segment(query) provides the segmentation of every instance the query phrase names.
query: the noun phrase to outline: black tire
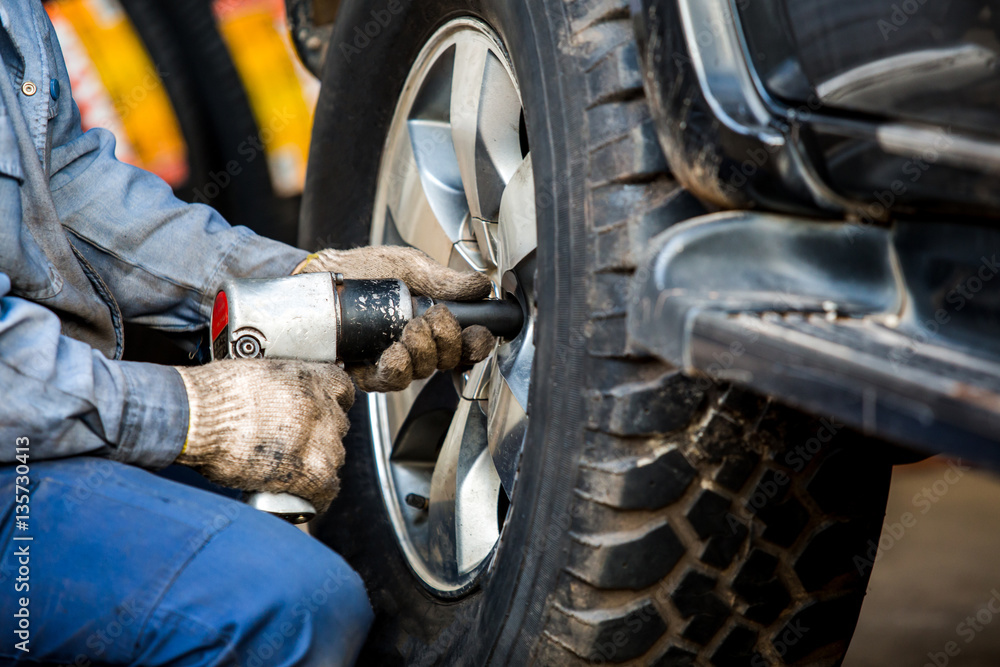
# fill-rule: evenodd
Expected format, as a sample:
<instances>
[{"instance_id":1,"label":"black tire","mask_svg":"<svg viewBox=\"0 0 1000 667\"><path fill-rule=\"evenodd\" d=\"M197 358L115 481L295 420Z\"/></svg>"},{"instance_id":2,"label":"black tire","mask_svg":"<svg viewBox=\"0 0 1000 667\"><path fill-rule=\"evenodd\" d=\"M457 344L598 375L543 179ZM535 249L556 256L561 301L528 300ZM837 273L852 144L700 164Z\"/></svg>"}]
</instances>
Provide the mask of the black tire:
<instances>
[{"instance_id":1,"label":"black tire","mask_svg":"<svg viewBox=\"0 0 1000 667\"><path fill-rule=\"evenodd\" d=\"M280 199L273 192L265 156L248 150L248 139L259 137L259 130L241 80L217 26L209 0L123 0L123 4L158 69L163 73L163 81L180 124L189 152L190 177L175 193L182 199L210 204L234 224L244 225L265 236L294 244L297 235L298 198ZM237 174L226 172L230 162L239 166ZM217 195L209 198L206 193L214 193L218 186Z\"/></svg>"},{"instance_id":2,"label":"black tire","mask_svg":"<svg viewBox=\"0 0 1000 667\"><path fill-rule=\"evenodd\" d=\"M643 94L627 0L431 0L409 3L364 51L349 61L340 45L353 43L355 28L369 23L372 5L358 0L343 4L329 51L318 108L304 202L301 245L350 247L367 244L380 154L402 84L421 46L441 23L460 15L475 15L494 27L509 50L521 88L533 161L539 217L536 347L529 412L532 416L515 492L493 566L478 588L459 600L436 599L412 576L395 541L378 486L364 400L354 406L341 494L314 534L345 556L365 580L378 615L360 664L575 664L579 663L682 664L834 664L842 658L857 620L870 569L856 564L879 534L889 481L890 465L854 455L860 436L729 387L700 383L631 350L623 327L628 283L643 245L655 234L703 209L672 180L657 143Z\"/></svg>"},{"instance_id":3,"label":"black tire","mask_svg":"<svg viewBox=\"0 0 1000 667\"><path fill-rule=\"evenodd\" d=\"M151 0L122 0L122 5L155 66L171 104L187 148L188 177L185 182L175 187L175 195L186 201L193 201L195 184L208 181L210 170L214 167L211 130L197 99L196 87L188 71L183 52L184 48L170 28L161 9L161 3Z\"/></svg>"}]
</instances>

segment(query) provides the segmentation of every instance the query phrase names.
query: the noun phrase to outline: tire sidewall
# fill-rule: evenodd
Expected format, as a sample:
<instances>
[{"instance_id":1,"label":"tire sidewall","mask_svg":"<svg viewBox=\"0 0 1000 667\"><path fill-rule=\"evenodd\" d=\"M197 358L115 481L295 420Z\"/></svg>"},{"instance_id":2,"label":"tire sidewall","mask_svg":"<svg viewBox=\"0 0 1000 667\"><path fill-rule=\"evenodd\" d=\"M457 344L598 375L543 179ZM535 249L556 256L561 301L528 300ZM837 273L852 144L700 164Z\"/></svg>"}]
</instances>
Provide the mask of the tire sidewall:
<instances>
[{"instance_id":1,"label":"tire sidewall","mask_svg":"<svg viewBox=\"0 0 1000 667\"><path fill-rule=\"evenodd\" d=\"M583 180L582 81L558 49L569 33L561 3L526 0L397 2L344 4L329 49L317 111L303 209L300 245L311 248L367 245L381 153L403 83L421 47L443 23L463 15L481 18L498 33L510 54L524 103L535 177L538 230L537 320L530 414L546 417L531 419L514 497L493 565L476 591L453 603L432 597L406 567L386 514L375 472L366 399L359 400L354 408L341 496L317 529L317 535L343 555L365 577L378 618L365 652L386 661L395 653L410 664L433 664L443 660L465 664L525 663L542 627L546 598L555 586L565 558L570 501L583 438L584 290L574 288L586 267ZM358 38L368 27L369 42Z\"/></svg>"}]
</instances>

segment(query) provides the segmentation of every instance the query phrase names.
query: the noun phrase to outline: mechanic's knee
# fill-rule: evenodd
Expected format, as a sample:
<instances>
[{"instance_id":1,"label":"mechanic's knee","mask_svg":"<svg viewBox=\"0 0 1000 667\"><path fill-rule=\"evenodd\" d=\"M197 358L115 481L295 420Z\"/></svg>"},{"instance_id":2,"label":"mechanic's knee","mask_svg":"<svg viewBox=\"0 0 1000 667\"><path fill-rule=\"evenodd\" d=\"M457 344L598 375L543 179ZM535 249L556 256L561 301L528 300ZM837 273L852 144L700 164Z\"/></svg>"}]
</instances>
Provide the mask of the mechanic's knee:
<instances>
[{"instance_id":1,"label":"mechanic's knee","mask_svg":"<svg viewBox=\"0 0 1000 667\"><path fill-rule=\"evenodd\" d=\"M213 530L196 532L206 539L174 580L159 607L166 624L181 616L213 631L214 640L197 640L199 651L217 650L225 665L233 661L246 667L277 667L299 665L331 667L354 664L374 617L362 580L340 556L315 539L284 522L229 499L205 496L197 509L199 517L195 525L208 524ZM227 518L218 524L210 520L218 514Z\"/></svg>"},{"instance_id":2,"label":"mechanic's knee","mask_svg":"<svg viewBox=\"0 0 1000 667\"><path fill-rule=\"evenodd\" d=\"M244 655L246 665L286 664L278 657L296 655L295 664L324 666L353 664L365 640L373 619L373 614L364 585L359 575L337 554L326 550L325 558L313 557L307 567L282 569L261 591L265 598L260 600L262 606L268 608L271 621L256 633Z\"/></svg>"},{"instance_id":3,"label":"mechanic's knee","mask_svg":"<svg viewBox=\"0 0 1000 667\"><path fill-rule=\"evenodd\" d=\"M298 589L301 595L294 603L292 614L302 614L304 610L313 615L323 615L324 611L339 607L355 612L360 616L370 615L371 610L367 594L360 576L339 557L331 553L332 558L325 564L316 563L317 568L306 573L299 573Z\"/></svg>"},{"instance_id":4,"label":"mechanic's knee","mask_svg":"<svg viewBox=\"0 0 1000 667\"><path fill-rule=\"evenodd\" d=\"M323 562L315 562L309 570L297 573L295 585L290 587L296 589L297 596L286 600L291 605L290 612L293 617L307 616L313 619L319 632L326 632L330 626L343 628L345 623L349 623L358 631L366 634L373 617L371 606L364 584L359 575L337 554L329 552L330 557Z\"/></svg>"}]
</instances>

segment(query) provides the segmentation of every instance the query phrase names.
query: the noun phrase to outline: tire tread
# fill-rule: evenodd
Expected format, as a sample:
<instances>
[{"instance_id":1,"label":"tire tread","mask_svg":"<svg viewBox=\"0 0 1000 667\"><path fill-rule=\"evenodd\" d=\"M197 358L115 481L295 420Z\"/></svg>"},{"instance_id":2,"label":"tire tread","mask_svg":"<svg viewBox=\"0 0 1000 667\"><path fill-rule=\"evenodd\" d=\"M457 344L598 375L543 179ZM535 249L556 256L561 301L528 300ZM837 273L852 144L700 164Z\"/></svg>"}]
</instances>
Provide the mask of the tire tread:
<instances>
[{"instance_id":1,"label":"tire tread","mask_svg":"<svg viewBox=\"0 0 1000 667\"><path fill-rule=\"evenodd\" d=\"M577 478L570 545L561 583L550 596L546 628L534 653L536 664L606 663L646 665L835 664L845 649L868 577L849 571L850 558L818 558L838 541L856 548L881 519L888 471L868 476L866 487L854 491L862 500L847 509L832 490L844 465L836 447L813 458L804 471L793 470L784 459L786 442L804 442L818 428L815 420L738 389L707 386L642 355L628 340L625 321L629 281L650 239L673 224L705 212L701 203L677 185L660 150L642 87L642 76L625 0L575 0L566 4L580 63L587 85L588 182L586 191L591 252L586 348L590 361L586 447ZM791 651L777 638L797 627L829 619L838 611L849 620L828 631L806 633ZM848 522L868 510L859 526ZM809 591L823 589L823 603Z\"/></svg>"}]
</instances>

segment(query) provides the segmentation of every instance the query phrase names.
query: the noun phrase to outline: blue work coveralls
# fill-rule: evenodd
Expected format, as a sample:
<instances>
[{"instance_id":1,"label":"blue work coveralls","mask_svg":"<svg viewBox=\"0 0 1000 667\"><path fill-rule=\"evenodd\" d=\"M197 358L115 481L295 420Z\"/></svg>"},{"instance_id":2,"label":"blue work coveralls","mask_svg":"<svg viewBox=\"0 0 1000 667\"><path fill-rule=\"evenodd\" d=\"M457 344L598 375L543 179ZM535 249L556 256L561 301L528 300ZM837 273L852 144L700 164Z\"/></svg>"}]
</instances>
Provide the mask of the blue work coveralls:
<instances>
[{"instance_id":1,"label":"blue work coveralls","mask_svg":"<svg viewBox=\"0 0 1000 667\"><path fill-rule=\"evenodd\" d=\"M184 445L188 424L186 390L173 368L121 361L123 322L136 322L172 332L196 331L208 322L213 297L226 278L288 275L306 253L230 225L208 206L184 204L158 177L115 160L113 135L102 128L83 132L57 38L39 0L0 0L0 414L0 664L135 665L337 665L353 663L373 617L361 580L339 556L290 525L226 498L165 480L144 471L170 465Z\"/></svg>"}]
</instances>

